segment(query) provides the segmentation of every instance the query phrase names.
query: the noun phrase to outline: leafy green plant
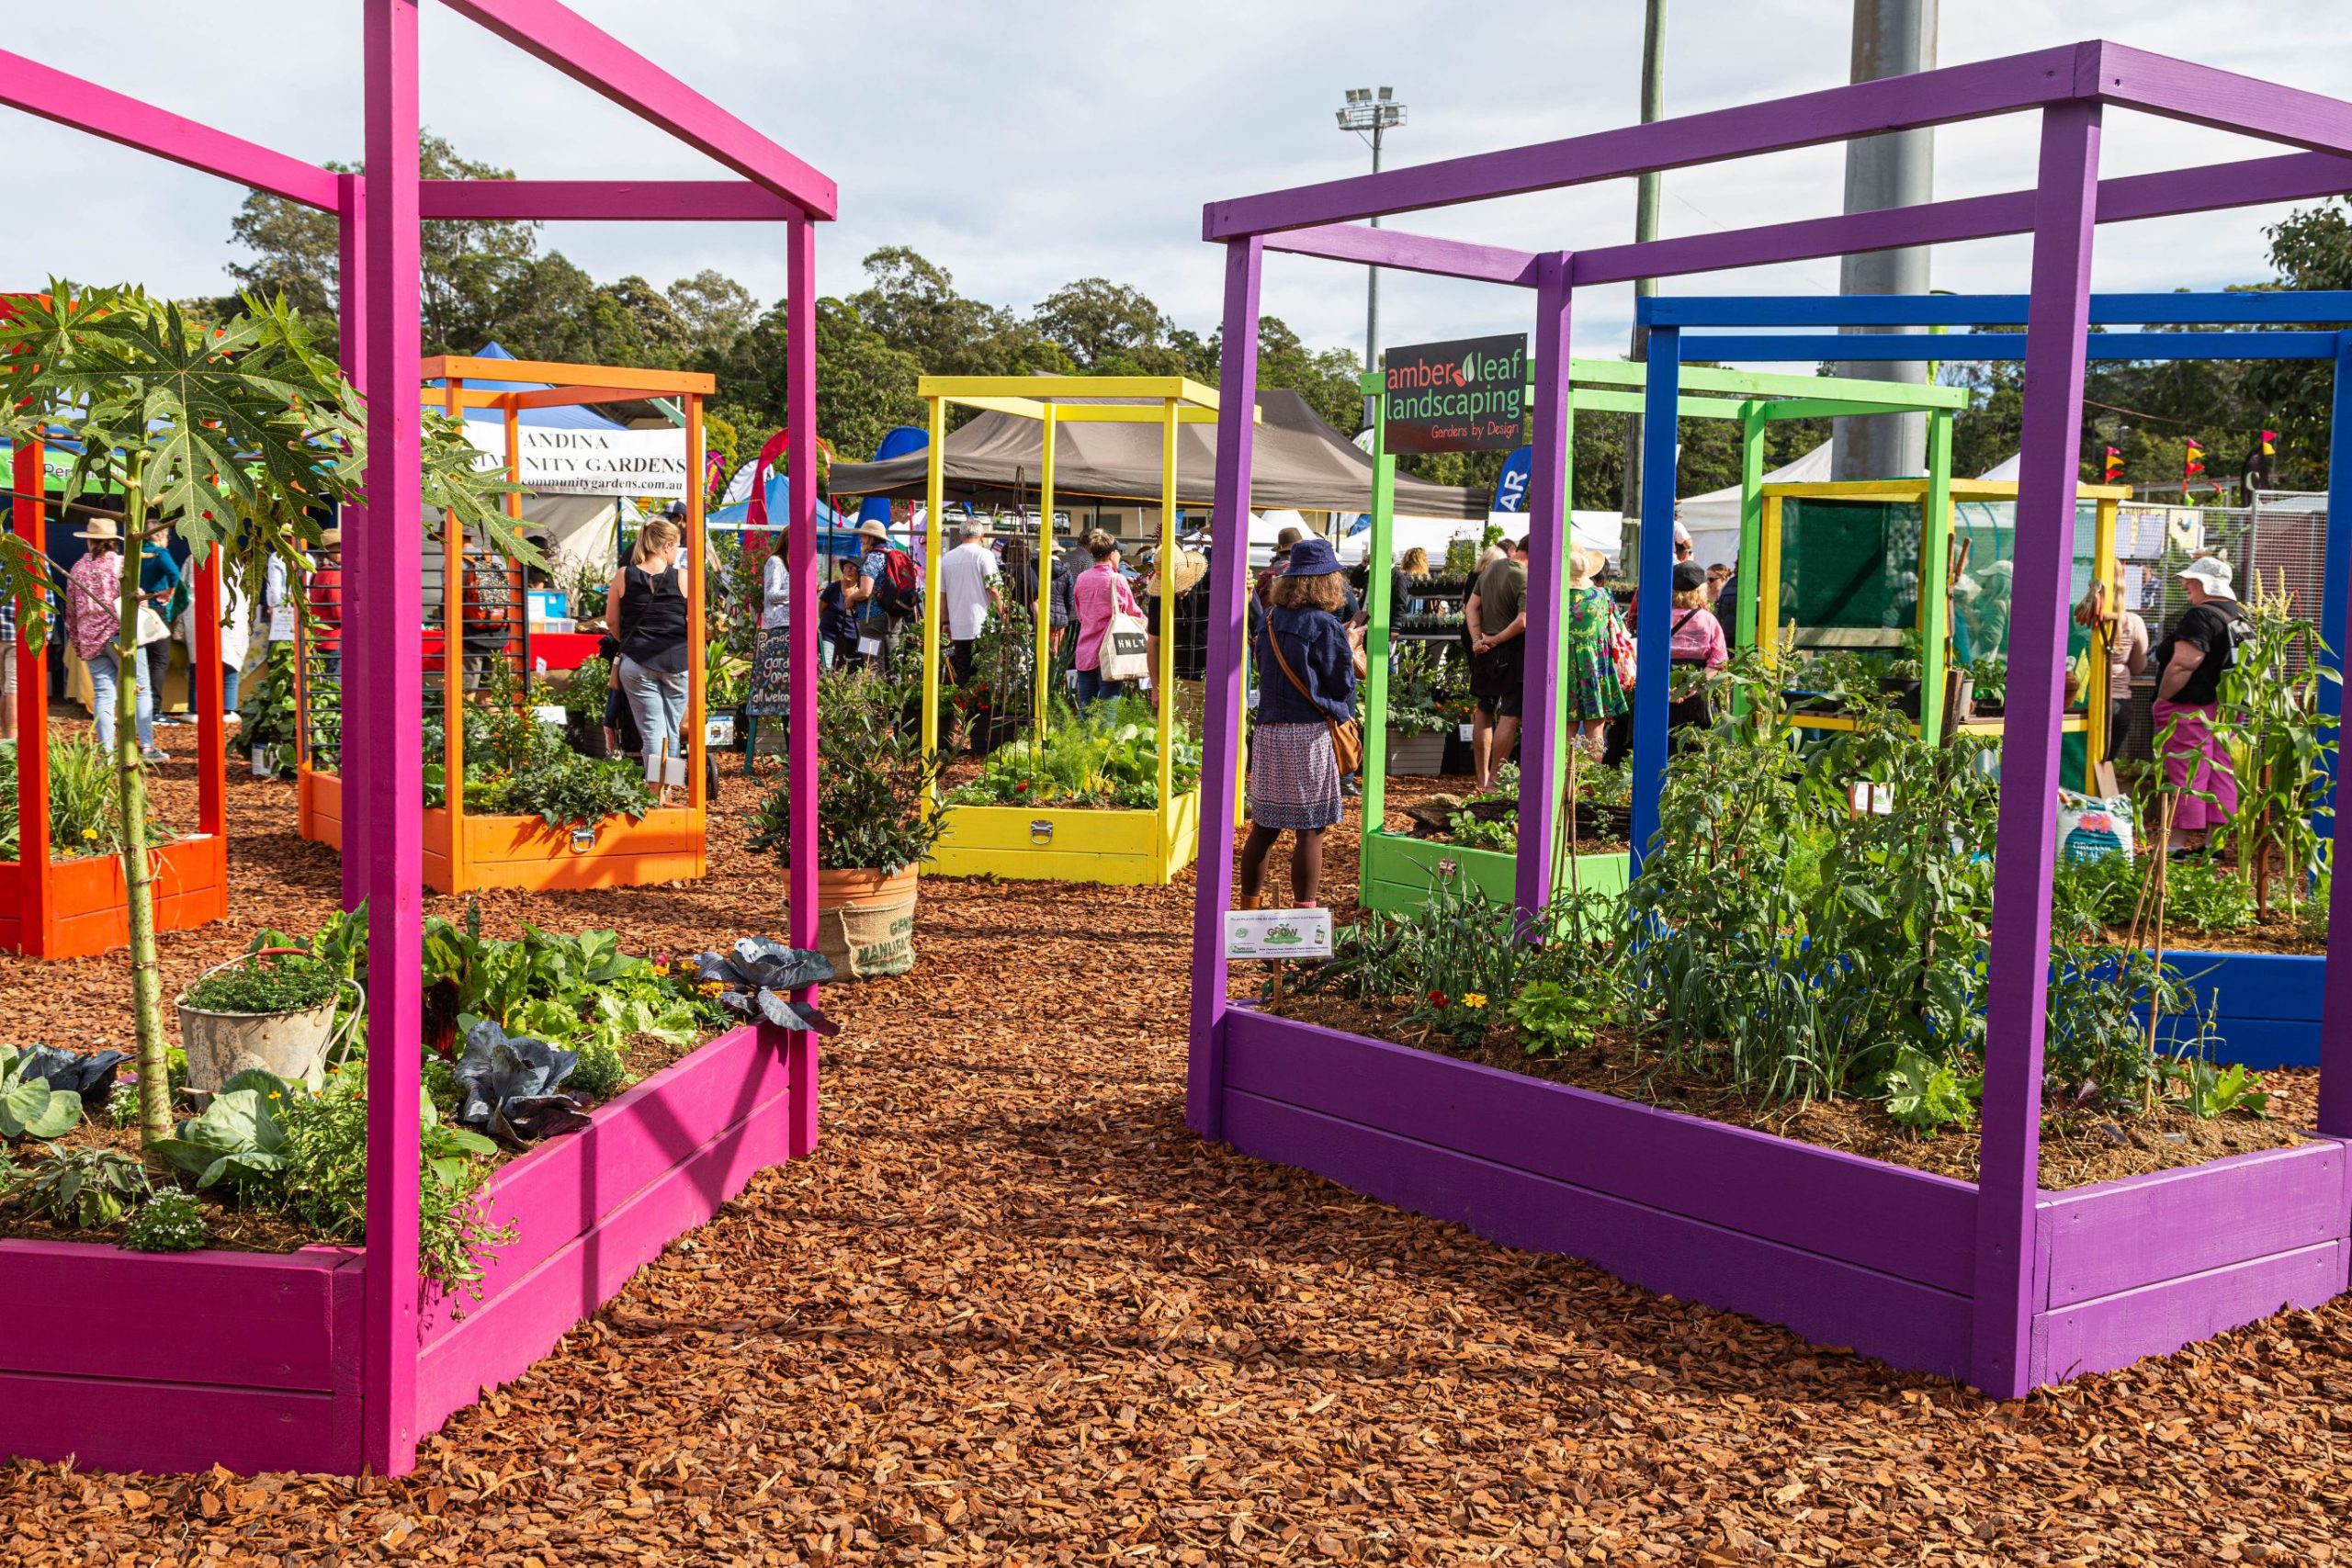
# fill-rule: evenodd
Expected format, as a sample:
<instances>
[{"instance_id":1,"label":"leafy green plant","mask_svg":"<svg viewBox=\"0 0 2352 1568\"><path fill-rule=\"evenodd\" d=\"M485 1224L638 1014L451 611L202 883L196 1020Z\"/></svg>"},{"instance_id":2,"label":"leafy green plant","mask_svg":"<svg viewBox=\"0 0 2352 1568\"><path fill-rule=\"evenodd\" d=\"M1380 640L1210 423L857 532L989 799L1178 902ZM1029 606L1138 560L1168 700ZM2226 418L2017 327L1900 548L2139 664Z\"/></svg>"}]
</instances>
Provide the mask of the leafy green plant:
<instances>
[{"instance_id":1,"label":"leafy green plant","mask_svg":"<svg viewBox=\"0 0 2352 1568\"><path fill-rule=\"evenodd\" d=\"M288 953L251 959L243 966L209 975L189 987L183 998L187 1006L206 1012L267 1014L304 1011L325 1003L340 990L340 978L334 969L315 959Z\"/></svg>"},{"instance_id":2,"label":"leafy green plant","mask_svg":"<svg viewBox=\"0 0 2352 1568\"><path fill-rule=\"evenodd\" d=\"M615 816L639 819L657 802L653 791L645 784L641 764L628 759L592 759L567 750L560 759L514 775L498 807L501 814L538 816L549 829L562 829L575 824L591 827ZM483 797L469 787L469 813Z\"/></svg>"},{"instance_id":3,"label":"leafy green plant","mask_svg":"<svg viewBox=\"0 0 2352 1568\"><path fill-rule=\"evenodd\" d=\"M55 1086L33 1071L33 1048L0 1046L0 1141L26 1138L47 1140L61 1136L80 1122L84 1104L78 1092Z\"/></svg>"},{"instance_id":4,"label":"leafy green plant","mask_svg":"<svg viewBox=\"0 0 2352 1568\"><path fill-rule=\"evenodd\" d=\"M1883 1079L1887 1112L1897 1123L1929 1136L1941 1127L1956 1124L1963 1128L1973 1124L1982 1092L1982 1075L1964 1079L1950 1066L1908 1046L1898 1051Z\"/></svg>"},{"instance_id":5,"label":"leafy green plant","mask_svg":"<svg viewBox=\"0 0 2352 1568\"><path fill-rule=\"evenodd\" d=\"M2199 1119L2211 1120L2237 1111L2258 1117L2266 1116L2269 1094L2261 1089L2261 1078L2240 1064L2219 1069L2209 1060L2198 1059L2184 1062L2179 1075L2191 1112Z\"/></svg>"},{"instance_id":6,"label":"leafy green plant","mask_svg":"<svg viewBox=\"0 0 2352 1568\"><path fill-rule=\"evenodd\" d=\"M612 665L610 661L600 657L591 657L581 663L564 681L556 692L555 701L573 716L601 723L605 710Z\"/></svg>"},{"instance_id":7,"label":"leafy green plant","mask_svg":"<svg viewBox=\"0 0 2352 1568\"><path fill-rule=\"evenodd\" d=\"M1609 998L1572 989L1550 979L1531 981L1508 1003L1507 1015L1519 1032L1523 1046L1529 1055L1558 1055L1570 1049L1590 1046L1611 1010Z\"/></svg>"},{"instance_id":8,"label":"leafy green plant","mask_svg":"<svg viewBox=\"0 0 2352 1568\"><path fill-rule=\"evenodd\" d=\"M819 675L820 770L818 783L818 859L822 868L871 870L891 874L928 858L944 829L944 818L927 808L943 763L937 755L925 756L913 716L920 713L920 685L856 671L831 671ZM748 848L789 868L791 778L786 768L751 815Z\"/></svg>"},{"instance_id":9,"label":"leafy green plant","mask_svg":"<svg viewBox=\"0 0 2352 1568\"><path fill-rule=\"evenodd\" d=\"M295 1100L281 1146L281 1186L283 1207L292 1217L337 1240L365 1240L368 1140L365 1088L348 1074L331 1076L322 1093ZM479 1196L483 1173L475 1160L496 1151L489 1138L444 1122L429 1097L421 1103L419 1271L448 1294L474 1293L488 1258L519 1234L515 1224L493 1225Z\"/></svg>"},{"instance_id":10,"label":"leafy green plant","mask_svg":"<svg viewBox=\"0 0 2352 1568\"><path fill-rule=\"evenodd\" d=\"M950 804L1102 807L1148 810L1158 799L1159 752L1156 717L1148 705L1129 695L1081 716L1060 705L1041 743L1024 738L992 753L979 776L949 795ZM1172 734L1171 788L1179 795L1197 786L1202 750L1180 722Z\"/></svg>"},{"instance_id":11,"label":"leafy green plant","mask_svg":"<svg viewBox=\"0 0 2352 1568\"><path fill-rule=\"evenodd\" d=\"M65 1149L52 1145L31 1170L23 1190L29 1212L62 1226L96 1229L115 1224L130 1206L146 1199L153 1190L145 1168L138 1160L115 1150L101 1148Z\"/></svg>"},{"instance_id":12,"label":"leafy green plant","mask_svg":"<svg viewBox=\"0 0 2352 1568\"><path fill-rule=\"evenodd\" d=\"M173 1136L152 1145L151 1151L174 1168L195 1178L199 1190L225 1182L244 1197L272 1193L283 1179L288 1118L295 1103L308 1094L264 1069L249 1069L230 1077L197 1117L180 1122Z\"/></svg>"},{"instance_id":13,"label":"leafy green plant","mask_svg":"<svg viewBox=\"0 0 2352 1568\"><path fill-rule=\"evenodd\" d=\"M48 742L51 859L62 862L96 854L119 854L124 842L114 762L90 736L51 736ZM17 745L0 741L0 802L14 803L17 797ZM11 810L0 814L0 861L21 858L18 816ZM152 841L165 842L179 836L151 811L149 824Z\"/></svg>"},{"instance_id":14,"label":"leafy green plant","mask_svg":"<svg viewBox=\"0 0 2352 1568\"><path fill-rule=\"evenodd\" d=\"M155 1253L175 1253L200 1249L209 1238L209 1227L197 1198L179 1189L168 1188L154 1193L132 1216L121 1244L128 1250Z\"/></svg>"}]
</instances>

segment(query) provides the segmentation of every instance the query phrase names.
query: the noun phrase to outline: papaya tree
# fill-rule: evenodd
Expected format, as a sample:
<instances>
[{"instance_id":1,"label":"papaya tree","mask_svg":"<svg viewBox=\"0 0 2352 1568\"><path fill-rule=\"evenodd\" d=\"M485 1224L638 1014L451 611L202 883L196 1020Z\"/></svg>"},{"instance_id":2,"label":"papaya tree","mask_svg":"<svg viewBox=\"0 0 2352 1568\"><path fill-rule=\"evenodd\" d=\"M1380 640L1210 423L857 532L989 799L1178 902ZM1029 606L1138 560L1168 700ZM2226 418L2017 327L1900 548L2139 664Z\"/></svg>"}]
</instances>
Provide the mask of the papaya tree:
<instances>
[{"instance_id":1,"label":"papaya tree","mask_svg":"<svg viewBox=\"0 0 2352 1568\"><path fill-rule=\"evenodd\" d=\"M219 553L231 572L250 582L273 551L298 569L339 503L361 497L365 470L364 415L358 396L285 299L244 296L238 315L206 323L132 286L90 288L52 281L47 295L14 297L0 325L0 433L14 442L40 437L75 454L65 486L68 510L91 489L111 485L122 492L125 533L116 649L124 673L117 688L116 756L137 1036L142 1143L173 1134L155 927L145 777L135 726L141 541L151 534L176 534L199 563ZM423 495L427 513L450 511L526 560L535 558L496 504L512 487L482 467L455 419L426 413ZM50 567L12 535L0 547L0 570L20 609L20 634L37 646L48 630L39 602Z\"/></svg>"}]
</instances>

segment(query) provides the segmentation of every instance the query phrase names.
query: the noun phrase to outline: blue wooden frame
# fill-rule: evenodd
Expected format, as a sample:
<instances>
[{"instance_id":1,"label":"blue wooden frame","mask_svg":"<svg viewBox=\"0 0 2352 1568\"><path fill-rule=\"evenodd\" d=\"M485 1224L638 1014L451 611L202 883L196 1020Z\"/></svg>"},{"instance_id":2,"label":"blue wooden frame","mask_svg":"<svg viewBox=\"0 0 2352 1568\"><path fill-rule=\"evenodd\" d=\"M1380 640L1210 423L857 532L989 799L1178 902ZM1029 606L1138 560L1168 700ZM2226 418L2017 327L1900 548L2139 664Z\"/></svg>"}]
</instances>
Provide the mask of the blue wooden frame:
<instances>
[{"instance_id":1,"label":"blue wooden frame","mask_svg":"<svg viewBox=\"0 0 2352 1568\"><path fill-rule=\"evenodd\" d=\"M1642 581L1663 582L1670 577L1679 372L1684 360L1716 362L1990 360L2025 357L2026 333L1971 335L1963 347L1951 337L1917 333L1689 333L1688 328L1811 328L1844 326L2026 326L2028 296L1649 297L1636 300L1637 319L1649 328L1640 565ZM2328 518L2319 622L2327 668L2342 675L2348 598L2352 598L2352 528L2333 526L2338 516L2352 516L2352 330L2256 332L2099 333L2086 340L2089 359L2326 359L2335 365L2331 416ZM2087 320L2094 323L2279 326L2352 322L2352 291L2249 291L2245 292L2092 295ZM1637 872L1658 826L1658 794L1667 759L1668 617L1645 615L1636 636L1639 678L1634 694L1633 865ZM2341 716L2341 679L2320 682L2321 711L2331 720ZM2335 758L2330 755L2328 807L2333 807Z\"/></svg>"}]
</instances>

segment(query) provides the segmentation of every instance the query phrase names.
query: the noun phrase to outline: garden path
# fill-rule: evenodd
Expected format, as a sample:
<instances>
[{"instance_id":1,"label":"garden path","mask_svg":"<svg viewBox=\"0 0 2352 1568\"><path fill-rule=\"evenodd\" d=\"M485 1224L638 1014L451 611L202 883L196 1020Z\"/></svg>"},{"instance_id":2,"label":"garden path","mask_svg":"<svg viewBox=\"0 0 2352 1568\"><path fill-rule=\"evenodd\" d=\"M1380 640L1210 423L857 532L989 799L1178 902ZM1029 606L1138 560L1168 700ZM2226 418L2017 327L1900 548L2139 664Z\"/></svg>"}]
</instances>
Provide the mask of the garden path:
<instances>
[{"instance_id":1,"label":"garden path","mask_svg":"<svg viewBox=\"0 0 2352 1568\"><path fill-rule=\"evenodd\" d=\"M927 883L915 975L830 995L845 1032L827 1052L818 1156L762 1176L707 1228L683 1240L526 1378L451 1421L404 1481L78 1475L59 1467L0 1469L0 1561L38 1568L100 1562L848 1563L1657 1562L1702 1563L2332 1562L2352 1499L2352 1303L2272 1321L2186 1353L2010 1406L1802 1344L1780 1330L1629 1288L1576 1262L1514 1253L1195 1139L1181 1121L1191 879L1167 890ZM293 838L290 784L232 785L235 926L165 938L166 984L181 985L263 919L288 927L322 916L334 897L334 857ZM707 884L541 901L532 912L565 929L612 923L633 948L679 950L776 926L777 874L740 852L733 775ZM14 1034L98 1043L129 1034L119 968L0 963L0 1002ZM508 935L524 901L489 899L490 927ZM127 1324L9 1327L11 1332L138 1333ZM1333 846L1337 881L1351 878L1352 840Z\"/></svg>"}]
</instances>

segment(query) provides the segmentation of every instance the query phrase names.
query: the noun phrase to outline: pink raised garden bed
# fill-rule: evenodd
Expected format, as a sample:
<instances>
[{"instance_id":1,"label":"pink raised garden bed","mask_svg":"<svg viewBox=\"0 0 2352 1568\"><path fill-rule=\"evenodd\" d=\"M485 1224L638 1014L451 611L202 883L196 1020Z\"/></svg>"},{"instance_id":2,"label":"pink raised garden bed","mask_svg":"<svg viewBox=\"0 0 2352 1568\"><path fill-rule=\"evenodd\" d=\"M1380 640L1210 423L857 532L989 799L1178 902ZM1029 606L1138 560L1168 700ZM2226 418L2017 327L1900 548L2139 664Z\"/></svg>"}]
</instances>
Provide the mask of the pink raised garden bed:
<instances>
[{"instance_id":1,"label":"pink raised garden bed","mask_svg":"<svg viewBox=\"0 0 2352 1568\"><path fill-rule=\"evenodd\" d=\"M0 1239L0 1319L16 1326L0 1339L0 1457L75 1461L85 1468L198 1472L218 1463L241 1472L277 1470L355 1472L361 1468L364 1251L326 1246L282 1256L218 1252L148 1256L90 1244ZM724 1034L594 1111L589 1130L550 1140L497 1170L483 1190L493 1219L518 1223L520 1235L496 1258L479 1302L422 1300L416 1345L416 1433L428 1434L490 1388L518 1377L677 1237L706 1222L760 1170L810 1153L816 1142L817 1058L813 1035L775 1033L772 1042L749 1026Z\"/></svg>"}]
</instances>

